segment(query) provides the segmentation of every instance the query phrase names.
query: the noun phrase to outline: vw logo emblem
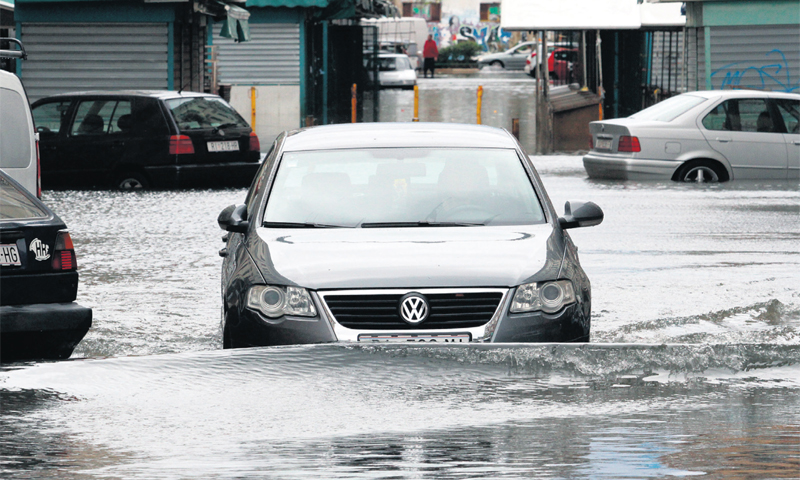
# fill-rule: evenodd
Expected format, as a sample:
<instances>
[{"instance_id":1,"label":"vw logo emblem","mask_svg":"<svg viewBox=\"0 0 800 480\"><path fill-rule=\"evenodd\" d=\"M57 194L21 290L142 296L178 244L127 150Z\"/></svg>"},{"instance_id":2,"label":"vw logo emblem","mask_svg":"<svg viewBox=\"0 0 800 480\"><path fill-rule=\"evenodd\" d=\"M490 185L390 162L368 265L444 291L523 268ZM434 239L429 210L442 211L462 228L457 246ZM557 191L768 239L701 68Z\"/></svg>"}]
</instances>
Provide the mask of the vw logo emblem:
<instances>
[{"instance_id":1,"label":"vw logo emblem","mask_svg":"<svg viewBox=\"0 0 800 480\"><path fill-rule=\"evenodd\" d=\"M428 317L429 311L428 303L423 295L416 293L409 293L400 300L399 312L403 320L412 325L416 325L422 322Z\"/></svg>"}]
</instances>

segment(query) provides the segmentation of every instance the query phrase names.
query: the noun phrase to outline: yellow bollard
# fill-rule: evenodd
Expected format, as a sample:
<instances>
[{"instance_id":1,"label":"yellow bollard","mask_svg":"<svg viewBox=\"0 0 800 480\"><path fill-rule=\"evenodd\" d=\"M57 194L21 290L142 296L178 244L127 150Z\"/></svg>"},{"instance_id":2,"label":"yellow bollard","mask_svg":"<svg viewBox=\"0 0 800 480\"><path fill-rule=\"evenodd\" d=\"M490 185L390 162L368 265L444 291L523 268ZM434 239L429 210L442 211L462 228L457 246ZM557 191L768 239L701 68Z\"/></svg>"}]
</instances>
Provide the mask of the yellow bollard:
<instances>
[{"instance_id":1,"label":"yellow bollard","mask_svg":"<svg viewBox=\"0 0 800 480\"><path fill-rule=\"evenodd\" d=\"M414 85L414 111L413 122L419 122L419 92L418 85Z\"/></svg>"},{"instance_id":2,"label":"yellow bollard","mask_svg":"<svg viewBox=\"0 0 800 480\"><path fill-rule=\"evenodd\" d=\"M515 138L519 140L519 119L517 118L513 118L512 121L512 134Z\"/></svg>"},{"instance_id":3,"label":"yellow bollard","mask_svg":"<svg viewBox=\"0 0 800 480\"><path fill-rule=\"evenodd\" d=\"M479 126L482 122L481 121L482 97L483 93L483 87L479 85L477 92L477 123Z\"/></svg>"},{"instance_id":4,"label":"yellow bollard","mask_svg":"<svg viewBox=\"0 0 800 480\"><path fill-rule=\"evenodd\" d=\"M354 83L351 88L351 123L357 123L357 85Z\"/></svg>"},{"instance_id":5,"label":"yellow bollard","mask_svg":"<svg viewBox=\"0 0 800 480\"><path fill-rule=\"evenodd\" d=\"M251 87L250 91L251 105L251 127L253 131L255 131L256 125L256 98L257 96L255 87Z\"/></svg>"}]
</instances>

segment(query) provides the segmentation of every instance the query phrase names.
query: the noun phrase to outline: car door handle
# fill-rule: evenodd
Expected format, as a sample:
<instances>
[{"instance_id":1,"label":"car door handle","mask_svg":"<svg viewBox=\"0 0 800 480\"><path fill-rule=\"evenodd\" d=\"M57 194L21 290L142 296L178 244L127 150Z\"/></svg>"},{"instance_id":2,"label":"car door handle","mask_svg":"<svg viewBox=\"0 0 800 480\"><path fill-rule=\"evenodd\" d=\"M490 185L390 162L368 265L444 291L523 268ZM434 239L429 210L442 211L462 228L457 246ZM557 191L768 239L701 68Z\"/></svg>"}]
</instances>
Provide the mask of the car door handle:
<instances>
[{"instance_id":1,"label":"car door handle","mask_svg":"<svg viewBox=\"0 0 800 480\"><path fill-rule=\"evenodd\" d=\"M731 141L731 139L730 138L718 137L717 136L716 141L723 143L727 143Z\"/></svg>"},{"instance_id":2,"label":"car door handle","mask_svg":"<svg viewBox=\"0 0 800 480\"><path fill-rule=\"evenodd\" d=\"M798 145L800 145L800 141L796 140L797 141L793 141L793 144Z\"/></svg>"}]
</instances>

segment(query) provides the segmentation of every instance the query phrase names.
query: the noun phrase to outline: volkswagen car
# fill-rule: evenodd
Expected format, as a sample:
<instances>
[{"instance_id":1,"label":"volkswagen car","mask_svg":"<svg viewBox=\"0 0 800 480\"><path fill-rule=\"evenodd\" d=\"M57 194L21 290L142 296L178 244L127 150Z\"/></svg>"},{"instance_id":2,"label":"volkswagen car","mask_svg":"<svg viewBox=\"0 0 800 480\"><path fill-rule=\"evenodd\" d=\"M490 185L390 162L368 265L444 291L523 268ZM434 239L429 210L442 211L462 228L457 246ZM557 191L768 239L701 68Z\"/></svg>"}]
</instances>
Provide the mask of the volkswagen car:
<instances>
[{"instance_id":1,"label":"volkswagen car","mask_svg":"<svg viewBox=\"0 0 800 480\"><path fill-rule=\"evenodd\" d=\"M227 206L217 220L226 233L222 271L222 335L224 348L330 342L584 342L590 339L591 289L567 229L600 224L604 212L592 202L567 202L562 217L557 214L529 157L509 132L488 126L414 123L371 123L312 127L280 134L257 175L243 204Z\"/></svg>"},{"instance_id":2,"label":"volkswagen car","mask_svg":"<svg viewBox=\"0 0 800 480\"><path fill-rule=\"evenodd\" d=\"M704 183L746 179L800 179L800 94L746 90L712 90L686 93L665 100L626 118L590 122L589 127L594 147L582 159L589 178L648 180L669 180Z\"/></svg>"}]
</instances>

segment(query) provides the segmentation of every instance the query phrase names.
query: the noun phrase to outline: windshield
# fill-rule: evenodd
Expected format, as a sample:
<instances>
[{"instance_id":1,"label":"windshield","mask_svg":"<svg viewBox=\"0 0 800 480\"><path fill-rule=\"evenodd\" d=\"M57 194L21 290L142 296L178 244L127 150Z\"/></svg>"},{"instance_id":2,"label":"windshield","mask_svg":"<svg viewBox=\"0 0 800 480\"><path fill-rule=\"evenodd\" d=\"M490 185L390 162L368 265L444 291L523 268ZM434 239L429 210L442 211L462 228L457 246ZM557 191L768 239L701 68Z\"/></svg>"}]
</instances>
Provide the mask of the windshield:
<instances>
[{"instance_id":1,"label":"windshield","mask_svg":"<svg viewBox=\"0 0 800 480\"><path fill-rule=\"evenodd\" d=\"M690 109L708 100L703 97L691 95L680 95L665 100L628 117L639 120L650 120L668 122L673 120Z\"/></svg>"},{"instance_id":2,"label":"windshield","mask_svg":"<svg viewBox=\"0 0 800 480\"><path fill-rule=\"evenodd\" d=\"M391 149L359 149L284 153L267 204L264 220L266 226L282 227L337 226L343 227L426 226L514 225L544 223L544 215L542 207L517 153L512 149L464 149L395 148Z\"/></svg>"},{"instance_id":3,"label":"windshield","mask_svg":"<svg viewBox=\"0 0 800 480\"><path fill-rule=\"evenodd\" d=\"M229 105L220 98L210 97L191 97L187 98L178 98L165 101L181 131L197 129L204 129L222 127L248 127L246 121Z\"/></svg>"}]
</instances>

